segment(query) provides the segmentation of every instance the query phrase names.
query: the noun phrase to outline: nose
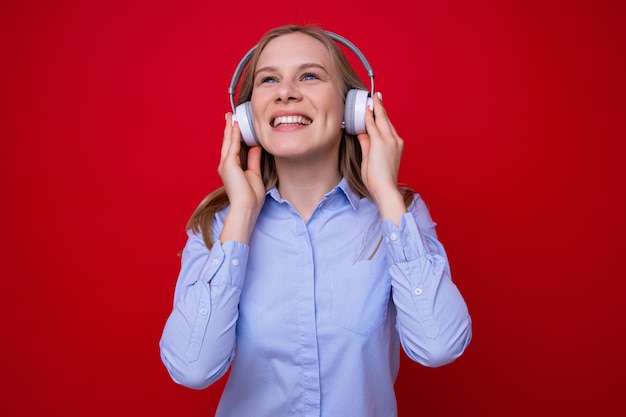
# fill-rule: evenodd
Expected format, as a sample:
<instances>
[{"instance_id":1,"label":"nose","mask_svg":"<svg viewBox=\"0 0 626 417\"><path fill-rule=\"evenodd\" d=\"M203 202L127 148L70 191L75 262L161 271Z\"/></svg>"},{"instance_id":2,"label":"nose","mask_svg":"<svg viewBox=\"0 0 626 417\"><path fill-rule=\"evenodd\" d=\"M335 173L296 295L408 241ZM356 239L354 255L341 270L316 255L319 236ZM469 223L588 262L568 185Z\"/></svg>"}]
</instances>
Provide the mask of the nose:
<instances>
[{"instance_id":1,"label":"nose","mask_svg":"<svg viewBox=\"0 0 626 417\"><path fill-rule=\"evenodd\" d=\"M285 78L280 81L279 89L278 87L277 92L277 96L276 100L282 102L299 101L302 97L300 90L295 82L291 79Z\"/></svg>"}]
</instances>

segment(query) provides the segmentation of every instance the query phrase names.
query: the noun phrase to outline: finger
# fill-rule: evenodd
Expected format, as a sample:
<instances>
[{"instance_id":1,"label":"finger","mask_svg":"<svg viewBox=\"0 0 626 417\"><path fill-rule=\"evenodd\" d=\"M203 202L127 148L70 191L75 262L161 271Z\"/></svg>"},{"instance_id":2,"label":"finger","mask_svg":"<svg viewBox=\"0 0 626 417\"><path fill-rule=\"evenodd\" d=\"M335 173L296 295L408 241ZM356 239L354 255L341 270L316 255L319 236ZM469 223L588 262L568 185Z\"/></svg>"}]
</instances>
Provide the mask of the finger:
<instances>
[{"instance_id":1,"label":"finger","mask_svg":"<svg viewBox=\"0 0 626 417\"><path fill-rule=\"evenodd\" d=\"M238 123L232 114L231 117L231 128L230 132L231 138L231 147L230 152L235 154L238 156L241 146L242 140L240 128Z\"/></svg>"},{"instance_id":2,"label":"finger","mask_svg":"<svg viewBox=\"0 0 626 417\"><path fill-rule=\"evenodd\" d=\"M382 102L382 95L380 92L376 94L377 105L374 107L378 109L379 114L374 116L377 122L377 126L382 137L394 142L402 146L403 142L402 138L398 134L393 124L388 116L387 112Z\"/></svg>"},{"instance_id":3,"label":"finger","mask_svg":"<svg viewBox=\"0 0 626 417\"><path fill-rule=\"evenodd\" d=\"M379 91L373 99L374 101L374 110L373 112L377 127L382 137L391 139L397 137L395 130L388 117L387 112L382 102L382 95Z\"/></svg>"},{"instance_id":4,"label":"finger","mask_svg":"<svg viewBox=\"0 0 626 417\"><path fill-rule=\"evenodd\" d=\"M223 139L220 154L222 161L228 153L228 150L230 146L231 141L232 121L232 113L228 111L225 115L225 123Z\"/></svg>"},{"instance_id":5,"label":"finger","mask_svg":"<svg viewBox=\"0 0 626 417\"><path fill-rule=\"evenodd\" d=\"M241 149L241 135L239 126L236 120L231 113L230 120L229 141L229 146L227 152L227 156L235 161L240 164L239 154Z\"/></svg>"},{"instance_id":6,"label":"finger","mask_svg":"<svg viewBox=\"0 0 626 417\"><path fill-rule=\"evenodd\" d=\"M370 135L367 133L363 133L356 136L360 144L362 153L362 159L366 159L369 154L369 152L371 141Z\"/></svg>"},{"instance_id":7,"label":"finger","mask_svg":"<svg viewBox=\"0 0 626 417\"><path fill-rule=\"evenodd\" d=\"M226 113L226 125L224 131L224 137L222 146L220 163L218 167L218 172L223 173L223 170L230 166L240 166L241 163L239 155L241 146L239 127L237 123L233 123L233 115L230 113Z\"/></svg>"},{"instance_id":8,"label":"finger","mask_svg":"<svg viewBox=\"0 0 626 417\"><path fill-rule=\"evenodd\" d=\"M259 146L253 146L248 152L247 169L257 175L261 176L261 162L262 148Z\"/></svg>"},{"instance_id":9,"label":"finger","mask_svg":"<svg viewBox=\"0 0 626 417\"><path fill-rule=\"evenodd\" d=\"M379 136L380 134L377 124L377 123L374 117L374 113L372 109L368 106L367 106L365 114L365 121L366 131L369 136Z\"/></svg>"}]
</instances>

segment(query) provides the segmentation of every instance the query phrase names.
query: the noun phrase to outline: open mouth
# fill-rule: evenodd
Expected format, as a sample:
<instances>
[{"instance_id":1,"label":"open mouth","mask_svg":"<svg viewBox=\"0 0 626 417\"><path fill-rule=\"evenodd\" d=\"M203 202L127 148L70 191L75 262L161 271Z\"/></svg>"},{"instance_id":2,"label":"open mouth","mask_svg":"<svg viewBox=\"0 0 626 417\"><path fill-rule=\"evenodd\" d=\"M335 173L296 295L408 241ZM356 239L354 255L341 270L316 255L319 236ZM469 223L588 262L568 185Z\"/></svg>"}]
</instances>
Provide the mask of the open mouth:
<instances>
[{"instance_id":1,"label":"open mouth","mask_svg":"<svg viewBox=\"0 0 626 417\"><path fill-rule=\"evenodd\" d=\"M288 116L279 116L274 119L271 123L272 127L276 128L276 127L280 126L309 125L313 121L303 116L297 115L290 115Z\"/></svg>"}]
</instances>

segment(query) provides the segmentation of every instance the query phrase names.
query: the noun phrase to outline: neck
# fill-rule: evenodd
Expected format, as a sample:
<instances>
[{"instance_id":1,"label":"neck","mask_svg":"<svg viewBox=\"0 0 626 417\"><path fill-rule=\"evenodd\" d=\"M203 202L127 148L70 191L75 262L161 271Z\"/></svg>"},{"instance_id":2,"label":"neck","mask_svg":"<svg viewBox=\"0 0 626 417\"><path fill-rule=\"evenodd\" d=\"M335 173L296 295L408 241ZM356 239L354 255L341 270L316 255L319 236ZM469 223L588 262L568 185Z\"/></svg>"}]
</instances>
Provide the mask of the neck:
<instances>
[{"instance_id":1,"label":"neck","mask_svg":"<svg viewBox=\"0 0 626 417\"><path fill-rule=\"evenodd\" d=\"M290 161L276 160L276 167L279 179L278 188L282 198L290 202L306 222L326 193L330 191L339 183L341 176L338 170L338 165L337 158L328 158L328 160L317 163L311 163L303 164L302 161Z\"/></svg>"}]
</instances>

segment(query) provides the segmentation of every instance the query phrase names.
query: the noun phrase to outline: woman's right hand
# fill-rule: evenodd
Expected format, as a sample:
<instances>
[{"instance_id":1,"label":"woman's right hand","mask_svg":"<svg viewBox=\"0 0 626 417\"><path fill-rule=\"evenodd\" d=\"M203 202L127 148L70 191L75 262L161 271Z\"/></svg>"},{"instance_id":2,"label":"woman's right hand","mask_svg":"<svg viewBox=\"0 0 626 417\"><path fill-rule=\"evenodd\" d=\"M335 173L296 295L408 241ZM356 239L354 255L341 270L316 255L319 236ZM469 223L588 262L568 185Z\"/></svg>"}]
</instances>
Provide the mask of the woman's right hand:
<instances>
[{"instance_id":1,"label":"woman's right hand","mask_svg":"<svg viewBox=\"0 0 626 417\"><path fill-rule=\"evenodd\" d=\"M233 114L229 111L226 115L226 121L218 171L229 199L230 206L221 235L219 239L221 243L232 240L247 244L265 199L266 190L262 180L260 166L262 150L260 146L253 147L248 151L247 169L243 171L240 159L241 135L238 123L233 121Z\"/></svg>"}]
</instances>

